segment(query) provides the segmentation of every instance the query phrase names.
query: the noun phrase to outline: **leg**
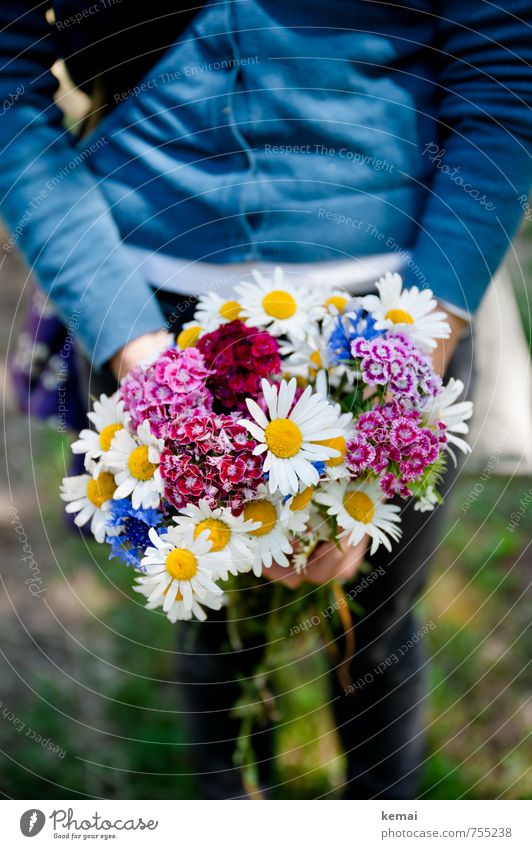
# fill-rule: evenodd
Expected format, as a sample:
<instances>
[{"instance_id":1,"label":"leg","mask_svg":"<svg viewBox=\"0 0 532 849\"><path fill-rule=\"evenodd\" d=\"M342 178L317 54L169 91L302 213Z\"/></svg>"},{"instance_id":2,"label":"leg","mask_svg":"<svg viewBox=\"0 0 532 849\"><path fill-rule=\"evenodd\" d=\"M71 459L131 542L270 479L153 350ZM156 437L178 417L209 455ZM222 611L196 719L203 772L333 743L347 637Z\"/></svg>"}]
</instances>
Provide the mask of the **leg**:
<instances>
[{"instance_id":1,"label":"leg","mask_svg":"<svg viewBox=\"0 0 532 849\"><path fill-rule=\"evenodd\" d=\"M336 675L332 675L333 703L337 724L348 759L348 783L345 794L349 798L415 798L421 765L425 749L423 729L424 702L426 697L425 674L425 648L422 637L404 652L400 649L421 627L414 612L414 604L425 583L430 562L440 540L446 519L447 505L443 503L431 513L416 513L409 504L402 512L403 538L390 555L381 547L370 561L373 568L380 570L377 579L356 597L365 612L355 624L356 650L349 673L355 688L346 694ZM460 341L446 375L461 378L470 391L470 367L472 359L471 337ZM456 479L458 471L450 461L442 488L444 498Z\"/></svg>"},{"instance_id":2,"label":"leg","mask_svg":"<svg viewBox=\"0 0 532 849\"><path fill-rule=\"evenodd\" d=\"M237 740L240 733L240 719L233 717L231 711L241 694L240 677L249 677L263 656L262 634L252 643L238 650L230 650L229 645L225 610L217 614L211 611L208 621L200 623L187 622L178 631L177 673L180 690L180 699L188 732L187 736L191 759L194 765L200 798L213 799L239 798L245 795L240 769L234 762ZM254 728L252 742L261 782L268 783L268 774L273 758L273 744L270 724L265 727Z\"/></svg>"}]
</instances>

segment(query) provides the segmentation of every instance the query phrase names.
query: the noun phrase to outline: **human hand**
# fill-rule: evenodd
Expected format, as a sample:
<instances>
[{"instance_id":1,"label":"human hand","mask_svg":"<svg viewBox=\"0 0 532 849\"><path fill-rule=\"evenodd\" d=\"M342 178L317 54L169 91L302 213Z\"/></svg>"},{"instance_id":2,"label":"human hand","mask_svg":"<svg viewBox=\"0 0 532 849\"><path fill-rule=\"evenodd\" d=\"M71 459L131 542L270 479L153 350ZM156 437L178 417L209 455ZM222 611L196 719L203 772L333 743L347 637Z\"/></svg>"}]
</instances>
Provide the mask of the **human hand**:
<instances>
[{"instance_id":1,"label":"human hand","mask_svg":"<svg viewBox=\"0 0 532 849\"><path fill-rule=\"evenodd\" d=\"M437 344L431 355L433 365L435 370L440 376L444 375L453 353L461 337L462 332L467 323L465 320L447 311L441 303L438 303L438 309L445 313L445 319L452 330L448 339L436 339Z\"/></svg>"},{"instance_id":2,"label":"human hand","mask_svg":"<svg viewBox=\"0 0 532 849\"><path fill-rule=\"evenodd\" d=\"M344 545L340 547L331 542L323 542L318 545L310 558L305 571L298 574L293 567L282 567L274 563L270 568L264 570L263 575L273 581L278 581L291 589L297 588L304 582L319 585L325 584L334 580L353 580L364 558L367 548L369 539L367 535L355 546Z\"/></svg>"},{"instance_id":3,"label":"human hand","mask_svg":"<svg viewBox=\"0 0 532 849\"><path fill-rule=\"evenodd\" d=\"M270 568L263 568L263 577L264 577L273 582L278 582L291 589L296 589L302 582L302 575L296 571L292 565L285 567L281 566L274 562L273 562Z\"/></svg>"},{"instance_id":4,"label":"human hand","mask_svg":"<svg viewBox=\"0 0 532 849\"><path fill-rule=\"evenodd\" d=\"M159 353L169 346L171 338L165 330L160 330L137 337L128 343L115 354L110 361L110 366L118 382L130 372L135 366Z\"/></svg>"},{"instance_id":5,"label":"human hand","mask_svg":"<svg viewBox=\"0 0 532 849\"><path fill-rule=\"evenodd\" d=\"M302 574L302 578L309 583L320 585L336 580L349 581L353 579L363 561L368 546L369 538L366 534L363 539L355 546L349 546L344 543L339 546L332 542L323 542L319 544L309 559L305 572Z\"/></svg>"}]
</instances>

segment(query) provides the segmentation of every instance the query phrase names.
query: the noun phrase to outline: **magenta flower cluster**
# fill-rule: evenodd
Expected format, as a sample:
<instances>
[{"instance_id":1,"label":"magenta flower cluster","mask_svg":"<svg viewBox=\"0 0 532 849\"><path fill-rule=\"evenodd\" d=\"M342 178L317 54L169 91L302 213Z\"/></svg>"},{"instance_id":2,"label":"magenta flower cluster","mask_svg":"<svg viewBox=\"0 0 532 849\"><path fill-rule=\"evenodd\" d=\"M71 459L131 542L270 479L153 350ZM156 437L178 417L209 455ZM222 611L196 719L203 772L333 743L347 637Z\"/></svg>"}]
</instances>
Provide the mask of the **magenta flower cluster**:
<instances>
[{"instance_id":1,"label":"magenta flower cluster","mask_svg":"<svg viewBox=\"0 0 532 849\"><path fill-rule=\"evenodd\" d=\"M434 372L430 359L423 355L412 340L403 333L395 333L369 340L362 337L355 338L351 345L351 352L358 365L364 383L373 386L383 385L397 400L406 399L415 404L422 397L428 395L436 396L441 391L441 379Z\"/></svg>"},{"instance_id":2,"label":"magenta flower cluster","mask_svg":"<svg viewBox=\"0 0 532 849\"><path fill-rule=\"evenodd\" d=\"M200 352L193 348L181 350L174 347L166 350L149 366L138 366L131 371L121 385L120 394L131 417L131 421L134 428L147 419L151 422L151 432L158 437L162 436L164 425L170 420L183 416L189 416L195 413L208 413L212 408L212 396L205 383L210 373Z\"/></svg>"},{"instance_id":3,"label":"magenta flower cluster","mask_svg":"<svg viewBox=\"0 0 532 849\"><path fill-rule=\"evenodd\" d=\"M234 513L238 514L246 501L254 498L258 486L262 479L262 459L252 453L257 444L249 435L246 429L236 423L237 415L217 415L211 412L178 419L167 423L162 434L166 444L161 454L160 471L165 484L165 497L178 510L190 503L197 504L204 498L211 508L228 505Z\"/></svg>"},{"instance_id":4,"label":"magenta flower cluster","mask_svg":"<svg viewBox=\"0 0 532 849\"><path fill-rule=\"evenodd\" d=\"M442 445L446 440L443 426L439 428L437 433L420 423L420 413L416 410L398 402L392 401L360 415L356 423L355 435L347 442L346 465L354 477L364 474L371 473L379 477L382 490L389 497L396 495L406 498L413 494L407 485L418 479L427 467L431 465L438 459Z\"/></svg>"}]
</instances>

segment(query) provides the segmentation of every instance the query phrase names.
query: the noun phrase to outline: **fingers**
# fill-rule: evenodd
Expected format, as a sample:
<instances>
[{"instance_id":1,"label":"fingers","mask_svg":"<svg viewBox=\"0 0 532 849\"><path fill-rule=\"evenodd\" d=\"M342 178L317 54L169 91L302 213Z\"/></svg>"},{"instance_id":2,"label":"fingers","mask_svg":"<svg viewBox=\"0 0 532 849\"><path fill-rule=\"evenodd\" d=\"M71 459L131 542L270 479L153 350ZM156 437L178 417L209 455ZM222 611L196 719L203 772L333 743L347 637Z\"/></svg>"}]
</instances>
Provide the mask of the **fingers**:
<instances>
[{"instance_id":1,"label":"fingers","mask_svg":"<svg viewBox=\"0 0 532 849\"><path fill-rule=\"evenodd\" d=\"M345 551L331 542L322 542L317 547L309 559L307 568L313 564L322 563L325 558L330 559L334 558L338 559L342 557Z\"/></svg>"},{"instance_id":2,"label":"fingers","mask_svg":"<svg viewBox=\"0 0 532 849\"><path fill-rule=\"evenodd\" d=\"M111 358L110 363L111 368L117 380L121 380L130 370L143 361L152 357L166 348L170 343L170 337L166 331L162 330L145 334L132 340L122 348Z\"/></svg>"},{"instance_id":3,"label":"fingers","mask_svg":"<svg viewBox=\"0 0 532 849\"><path fill-rule=\"evenodd\" d=\"M319 545L310 559L303 577L309 583L319 585L338 579L345 580L352 580L356 574L363 560L367 546L367 538L354 547L349 547L345 549L340 548L333 543L323 543Z\"/></svg>"},{"instance_id":4,"label":"fingers","mask_svg":"<svg viewBox=\"0 0 532 849\"><path fill-rule=\"evenodd\" d=\"M292 567L282 567L275 563L272 563L272 566L263 570L263 576L273 582L279 582L291 589L297 588L302 582L302 576L295 571Z\"/></svg>"}]
</instances>

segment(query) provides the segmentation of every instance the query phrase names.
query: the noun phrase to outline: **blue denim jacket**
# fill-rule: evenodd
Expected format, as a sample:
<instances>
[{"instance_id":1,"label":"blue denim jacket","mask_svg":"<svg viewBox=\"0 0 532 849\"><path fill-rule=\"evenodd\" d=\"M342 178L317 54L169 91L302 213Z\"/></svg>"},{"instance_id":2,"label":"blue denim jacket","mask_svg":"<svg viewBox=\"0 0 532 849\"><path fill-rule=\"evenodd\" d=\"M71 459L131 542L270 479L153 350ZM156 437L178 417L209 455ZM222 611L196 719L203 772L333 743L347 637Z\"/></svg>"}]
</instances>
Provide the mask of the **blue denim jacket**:
<instances>
[{"instance_id":1,"label":"blue denim jacket","mask_svg":"<svg viewBox=\"0 0 532 849\"><path fill-rule=\"evenodd\" d=\"M39 6L17 0L1 16L10 18L0 36L0 100L5 102L0 126L2 212L11 235L7 247L20 246L64 317L81 310L81 337L97 365L105 361L130 338L162 326L163 320L148 283L133 264L123 242L180 257L220 263L253 260L288 262L328 261L389 251L411 251L407 282L431 287L440 299L470 313L475 310L518 225L532 178L532 51L530 2L507 0L497 5L479 0L447 0L442 14L437 0L406 0L401 4L363 0L230 0L207 4L174 43L170 44L134 89L107 93L116 107L76 148L51 101L55 83L48 70L57 57L59 24L63 50L78 23L64 24L80 3L54 2L56 24L50 29Z\"/></svg>"}]
</instances>

